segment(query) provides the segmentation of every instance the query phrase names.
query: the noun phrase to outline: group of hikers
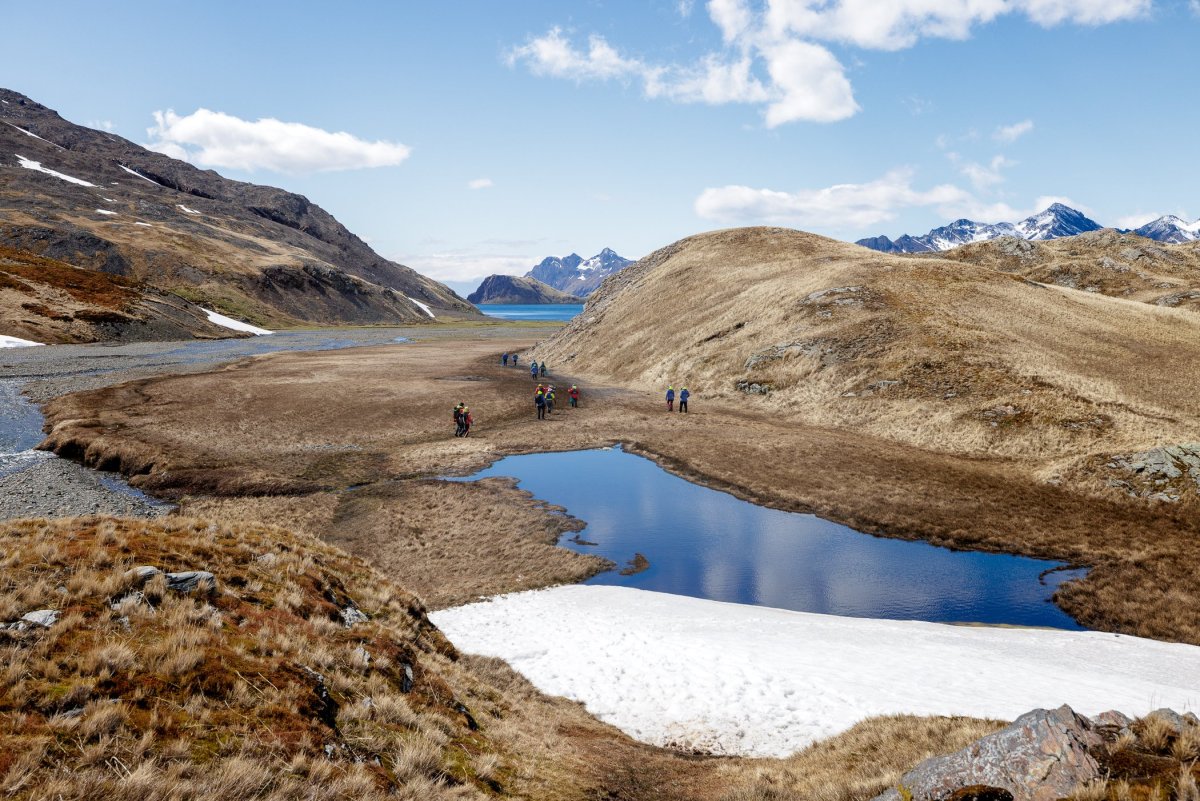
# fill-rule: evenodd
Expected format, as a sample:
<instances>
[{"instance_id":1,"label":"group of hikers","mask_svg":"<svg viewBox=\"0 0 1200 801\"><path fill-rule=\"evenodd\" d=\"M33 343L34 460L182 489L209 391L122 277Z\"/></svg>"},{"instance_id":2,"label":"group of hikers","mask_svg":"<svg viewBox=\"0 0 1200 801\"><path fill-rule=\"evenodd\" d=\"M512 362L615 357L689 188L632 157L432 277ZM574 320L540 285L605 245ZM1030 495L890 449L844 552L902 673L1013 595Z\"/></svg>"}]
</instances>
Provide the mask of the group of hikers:
<instances>
[{"instance_id":1,"label":"group of hikers","mask_svg":"<svg viewBox=\"0 0 1200 801\"><path fill-rule=\"evenodd\" d=\"M678 398L679 404L678 409L680 413L687 413L688 409L688 401L690 394L689 390L685 386L678 392ZM668 386L665 397L667 406L667 411L670 412L674 410L674 406L676 399L676 392L673 386Z\"/></svg>"},{"instance_id":2,"label":"group of hikers","mask_svg":"<svg viewBox=\"0 0 1200 801\"><path fill-rule=\"evenodd\" d=\"M540 364L535 359L530 366L530 373L532 378L545 377L547 371L544 359ZM519 362L519 354L504 352L501 357L501 362L503 366L518 366Z\"/></svg>"},{"instance_id":3,"label":"group of hikers","mask_svg":"<svg viewBox=\"0 0 1200 801\"><path fill-rule=\"evenodd\" d=\"M556 388L552 385L544 385L539 382L534 394L534 401L538 419L546 419L546 415L553 412L556 399ZM572 385L567 392L569 407L577 408L580 395L580 391L576 385Z\"/></svg>"},{"instance_id":4,"label":"group of hikers","mask_svg":"<svg viewBox=\"0 0 1200 801\"><path fill-rule=\"evenodd\" d=\"M543 420L553 412L557 396L557 389L551 384L538 382L533 396L538 420ZM673 385L667 387L665 398L668 412L673 412L677 400L679 413L687 413L690 390L683 386L677 393ZM473 421L469 408L461 402L454 408L455 436L460 437L468 436ZM530 374L533 381L545 377L547 371L545 361L533 360L530 365ZM576 385L572 385L566 393L570 407L577 408L579 404L580 391ZM501 363L505 366L518 366L518 354L505 352L501 357Z\"/></svg>"}]
</instances>

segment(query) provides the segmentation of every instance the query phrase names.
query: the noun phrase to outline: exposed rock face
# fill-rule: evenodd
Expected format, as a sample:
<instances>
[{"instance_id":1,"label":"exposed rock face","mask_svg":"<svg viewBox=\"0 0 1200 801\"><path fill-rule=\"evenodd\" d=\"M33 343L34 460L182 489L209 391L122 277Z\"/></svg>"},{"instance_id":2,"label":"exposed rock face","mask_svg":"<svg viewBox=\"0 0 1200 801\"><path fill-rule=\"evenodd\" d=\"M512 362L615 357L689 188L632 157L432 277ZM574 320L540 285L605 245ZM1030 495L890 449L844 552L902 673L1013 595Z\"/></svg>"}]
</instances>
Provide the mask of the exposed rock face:
<instances>
[{"instance_id":1,"label":"exposed rock face","mask_svg":"<svg viewBox=\"0 0 1200 801\"><path fill-rule=\"evenodd\" d=\"M469 302L478 304L580 304L584 302L582 298L562 292L534 278L500 275L493 275L485 278L476 291L468 296Z\"/></svg>"},{"instance_id":2,"label":"exposed rock face","mask_svg":"<svg viewBox=\"0 0 1200 801\"><path fill-rule=\"evenodd\" d=\"M0 244L79 267L106 272L166 290L239 319L269 327L299 323L411 323L431 320L417 302L431 306L437 316L479 316L477 311L448 288L378 254L326 212L306 198L280 189L235 181L141 147L118 136L72 124L53 111L17 93L0 88L0 204Z\"/></svg>"},{"instance_id":3,"label":"exposed rock face","mask_svg":"<svg viewBox=\"0 0 1200 801\"><path fill-rule=\"evenodd\" d=\"M1109 479L1109 486L1124 490L1132 496L1171 502L1178 501L1182 494L1200 492L1200 443L1189 443L1154 448L1147 451L1113 458L1108 464L1109 468L1121 471L1121 478Z\"/></svg>"},{"instance_id":4,"label":"exposed rock face","mask_svg":"<svg viewBox=\"0 0 1200 801\"><path fill-rule=\"evenodd\" d=\"M876 797L875 801L901 801L906 798L934 801L948 801L956 792L974 785L1007 791L1015 801L1051 801L1068 796L1078 785L1099 778L1101 771L1096 761L1088 752L1088 748L1098 746L1101 740L1089 721L1065 706L1052 711L1036 710L1024 715L1007 728L983 738L959 752L927 760L901 779L899 786Z\"/></svg>"}]
</instances>

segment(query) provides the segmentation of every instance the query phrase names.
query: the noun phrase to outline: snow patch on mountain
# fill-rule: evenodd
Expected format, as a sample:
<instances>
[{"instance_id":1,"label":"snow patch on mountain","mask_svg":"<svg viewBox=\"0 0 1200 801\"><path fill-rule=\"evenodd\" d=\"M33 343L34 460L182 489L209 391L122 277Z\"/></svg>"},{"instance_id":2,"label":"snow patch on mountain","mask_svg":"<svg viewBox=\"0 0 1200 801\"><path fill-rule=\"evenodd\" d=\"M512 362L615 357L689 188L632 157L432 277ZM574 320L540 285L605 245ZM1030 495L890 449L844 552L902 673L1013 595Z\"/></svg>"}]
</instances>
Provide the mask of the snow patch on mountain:
<instances>
[{"instance_id":1,"label":"snow patch on mountain","mask_svg":"<svg viewBox=\"0 0 1200 801\"><path fill-rule=\"evenodd\" d=\"M28 159L19 154L14 154L18 160L19 165L24 168L44 173L68 182L82 186L94 188L95 184L86 181L42 166L41 162Z\"/></svg>"},{"instance_id":2,"label":"snow patch on mountain","mask_svg":"<svg viewBox=\"0 0 1200 801\"><path fill-rule=\"evenodd\" d=\"M599 253L585 260L576 253L572 253L564 257L547 257L524 276L535 279L563 292L582 297L595 290L604 279L630 265L633 261L620 256L613 250L606 247Z\"/></svg>"},{"instance_id":3,"label":"snow patch on mountain","mask_svg":"<svg viewBox=\"0 0 1200 801\"><path fill-rule=\"evenodd\" d=\"M124 171L141 179L156 185L163 186L160 183L127 167L122 164L118 164L117 166Z\"/></svg>"},{"instance_id":4,"label":"snow patch on mountain","mask_svg":"<svg viewBox=\"0 0 1200 801\"><path fill-rule=\"evenodd\" d=\"M963 219L933 230L923 236L904 235L894 241L885 236L859 240L857 244L883 252L910 253L948 250L962 245L992 240L1004 236L1013 236L1028 240L1044 240L1076 235L1089 231L1098 230L1103 227L1082 213L1060 203L1054 203L1046 209L1017 223L1003 222L992 224Z\"/></svg>"}]
</instances>

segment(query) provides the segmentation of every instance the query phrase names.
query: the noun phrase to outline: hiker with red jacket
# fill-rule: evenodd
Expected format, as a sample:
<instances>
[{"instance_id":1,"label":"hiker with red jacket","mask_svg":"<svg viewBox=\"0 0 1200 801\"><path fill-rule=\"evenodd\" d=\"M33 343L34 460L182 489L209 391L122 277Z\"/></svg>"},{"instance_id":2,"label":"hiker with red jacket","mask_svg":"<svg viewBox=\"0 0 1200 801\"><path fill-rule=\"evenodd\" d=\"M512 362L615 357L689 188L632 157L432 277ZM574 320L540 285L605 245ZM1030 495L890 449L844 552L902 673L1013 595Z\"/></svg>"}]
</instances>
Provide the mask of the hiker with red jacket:
<instances>
[{"instance_id":1,"label":"hiker with red jacket","mask_svg":"<svg viewBox=\"0 0 1200 801\"><path fill-rule=\"evenodd\" d=\"M460 416L463 432L461 436L465 437L469 435L470 428L473 422L473 418L468 407L464 406Z\"/></svg>"},{"instance_id":2,"label":"hiker with red jacket","mask_svg":"<svg viewBox=\"0 0 1200 801\"><path fill-rule=\"evenodd\" d=\"M572 385L568 390L569 404L572 408L577 408L580 392L576 385Z\"/></svg>"}]
</instances>

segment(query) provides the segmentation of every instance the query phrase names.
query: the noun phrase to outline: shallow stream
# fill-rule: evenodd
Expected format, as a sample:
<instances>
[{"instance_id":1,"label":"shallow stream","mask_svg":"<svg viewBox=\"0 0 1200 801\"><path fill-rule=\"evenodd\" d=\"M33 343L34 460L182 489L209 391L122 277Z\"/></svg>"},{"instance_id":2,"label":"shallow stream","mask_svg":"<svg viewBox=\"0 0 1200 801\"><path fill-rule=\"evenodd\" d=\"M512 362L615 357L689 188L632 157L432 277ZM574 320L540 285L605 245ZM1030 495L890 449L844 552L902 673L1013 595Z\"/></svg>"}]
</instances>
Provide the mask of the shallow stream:
<instances>
[{"instance_id":1,"label":"shallow stream","mask_svg":"<svg viewBox=\"0 0 1200 801\"><path fill-rule=\"evenodd\" d=\"M603 555L620 567L592 578L588 583L621 585L715 600L845 616L1080 629L1078 625L1048 599L1062 582L1083 576L1083 570L1057 570L1058 563L1008 555L952 550L924 543L874 537L812 515L768 509L676 477L650 461L615 448L506 457L469 479L512 475L523 489L587 522L586 529L560 543L576 551Z\"/></svg>"}]
</instances>

